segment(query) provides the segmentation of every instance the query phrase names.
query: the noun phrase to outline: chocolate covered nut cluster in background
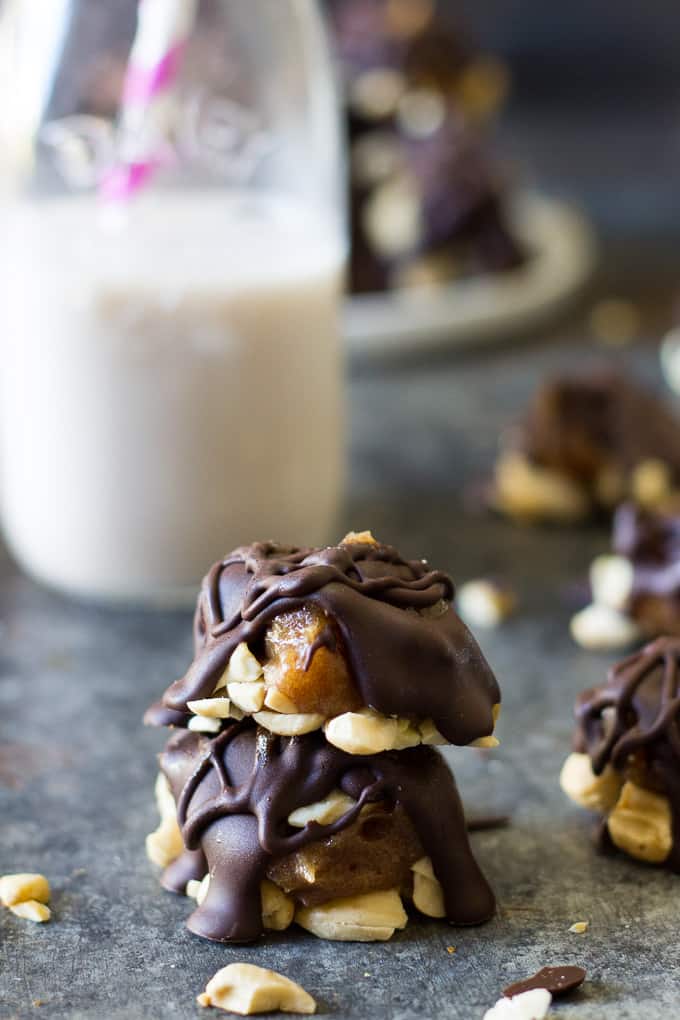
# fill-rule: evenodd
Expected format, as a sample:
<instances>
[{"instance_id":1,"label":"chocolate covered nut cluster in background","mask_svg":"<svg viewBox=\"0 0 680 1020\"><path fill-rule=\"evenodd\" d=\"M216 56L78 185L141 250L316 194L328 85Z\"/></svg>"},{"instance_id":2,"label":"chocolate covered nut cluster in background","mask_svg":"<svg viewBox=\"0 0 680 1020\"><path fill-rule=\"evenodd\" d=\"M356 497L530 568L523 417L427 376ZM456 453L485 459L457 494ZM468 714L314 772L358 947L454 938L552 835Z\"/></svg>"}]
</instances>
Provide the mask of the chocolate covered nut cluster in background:
<instances>
[{"instance_id":1,"label":"chocolate covered nut cluster in background","mask_svg":"<svg viewBox=\"0 0 680 1020\"><path fill-rule=\"evenodd\" d=\"M663 634L680 636L680 502L670 502L664 511L656 511L632 504L623 504L615 513L613 531L613 554L598 556L590 567L592 603L574 617L571 625L574 638L583 646L608 649L624 646L644 637L653 637Z\"/></svg>"},{"instance_id":2,"label":"chocolate covered nut cluster in background","mask_svg":"<svg viewBox=\"0 0 680 1020\"><path fill-rule=\"evenodd\" d=\"M166 889L195 896L199 904L187 923L191 931L217 941L248 941L268 929L285 929L293 920L322 938L384 940L407 923L402 896L427 915L462 924L478 924L493 915L495 899L471 852L455 780L434 744L491 746L500 698L497 682L471 634L451 607L454 589L449 577L419 561L408 561L364 532L325 549L297 549L263 542L237 551L213 566L202 586L195 617L195 657L188 671L147 714L147 722L177 728L162 754L157 792L162 823L148 841L149 857L164 868L162 882Z\"/></svg>"},{"instance_id":3,"label":"chocolate covered nut cluster in background","mask_svg":"<svg viewBox=\"0 0 680 1020\"><path fill-rule=\"evenodd\" d=\"M678 441L679 420L653 395L620 375L601 373L555 379L541 386L523 420L505 438L495 474L494 501L497 508L517 519L530 522L539 520L578 521L600 513L610 513L628 498L645 507L662 507L675 500L680 492L680 445Z\"/></svg>"},{"instance_id":4,"label":"chocolate covered nut cluster in background","mask_svg":"<svg viewBox=\"0 0 680 1020\"><path fill-rule=\"evenodd\" d=\"M584 692L577 701L574 751L566 761L561 774L561 786L573 801L604 816L601 832L602 845L616 847L636 859L665 866L676 872L680 872L680 639L664 637L610 669L605 686Z\"/></svg>"},{"instance_id":5,"label":"chocolate covered nut cluster in background","mask_svg":"<svg viewBox=\"0 0 680 1020\"><path fill-rule=\"evenodd\" d=\"M481 148L479 127L499 106L507 89L507 72L499 62L474 52L444 9L431 0L327 0L345 92L351 150L351 195L353 243L351 281L354 292L371 292L403 287L434 286L462 276L513 269L524 261L524 253L510 231L504 214L500 181Z\"/></svg>"}]
</instances>

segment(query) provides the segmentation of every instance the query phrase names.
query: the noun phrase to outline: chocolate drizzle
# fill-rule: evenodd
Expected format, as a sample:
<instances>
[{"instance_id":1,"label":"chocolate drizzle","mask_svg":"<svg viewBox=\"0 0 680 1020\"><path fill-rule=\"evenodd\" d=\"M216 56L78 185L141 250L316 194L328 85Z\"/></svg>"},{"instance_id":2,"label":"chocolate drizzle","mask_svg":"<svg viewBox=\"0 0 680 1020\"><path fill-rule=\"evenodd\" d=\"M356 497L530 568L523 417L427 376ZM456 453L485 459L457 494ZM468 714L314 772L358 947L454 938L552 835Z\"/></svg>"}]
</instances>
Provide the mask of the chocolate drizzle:
<instances>
[{"instance_id":1,"label":"chocolate drizzle","mask_svg":"<svg viewBox=\"0 0 680 1020\"><path fill-rule=\"evenodd\" d=\"M578 699L576 710L578 727L575 748L590 755L594 773L600 775L608 764L621 773L633 768L636 782L666 796L671 806L673 844L666 863L673 871L680 872L680 638L660 638L612 668L603 687L584 692Z\"/></svg>"},{"instance_id":2,"label":"chocolate drizzle","mask_svg":"<svg viewBox=\"0 0 680 1020\"><path fill-rule=\"evenodd\" d=\"M213 740L186 730L173 735L160 761L178 805L178 818L188 853L170 867L168 884L173 885L173 873L194 875L197 853L204 852L211 880L207 898L187 921L191 931L216 941L248 941L262 934L260 887L269 863L313 842L319 842L351 824L365 804L382 801L391 806L401 805L411 819L443 888L447 918L455 924L477 924L491 917L495 908L494 896L471 854L455 781L442 758L433 748L423 747L368 756L352 756L328 744L320 732L292 738L276 737L245 720L232 725ZM338 787L357 802L331 825L307 824L303 829L293 829L286 820L293 810L322 799Z\"/></svg>"},{"instance_id":3,"label":"chocolate drizzle","mask_svg":"<svg viewBox=\"0 0 680 1020\"><path fill-rule=\"evenodd\" d=\"M310 550L260 543L237 550L213 566L203 583L195 619L195 658L186 675L170 687L162 700L167 709L186 714L188 701L210 696L238 643L245 642L253 649L261 648L267 628L275 616L314 603L336 624L352 674L365 704L386 715L433 719L440 732L452 743L463 745L494 731L493 706L501 700L497 683L472 635L449 605L455 591L447 574L429 570L422 561L404 561L392 547L379 544L359 543Z\"/></svg>"}]
</instances>

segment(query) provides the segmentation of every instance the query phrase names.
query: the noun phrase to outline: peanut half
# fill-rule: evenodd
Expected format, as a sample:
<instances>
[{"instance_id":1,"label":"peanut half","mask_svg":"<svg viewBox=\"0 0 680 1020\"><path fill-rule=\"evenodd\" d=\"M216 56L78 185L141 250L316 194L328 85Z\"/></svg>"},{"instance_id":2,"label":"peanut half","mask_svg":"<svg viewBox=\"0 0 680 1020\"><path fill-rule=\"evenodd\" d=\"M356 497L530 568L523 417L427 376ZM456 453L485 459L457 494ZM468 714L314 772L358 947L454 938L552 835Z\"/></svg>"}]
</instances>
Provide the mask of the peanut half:
<instances>
[{"instance_id":1,"label":"peanut half","mask_svg":"<svg viewBox=\"0 0 680 1020\"><path fill-rule=\"evenodd\" d=\"M208 983L205 992L198 996L197 1001L202 1007L214 1006L228 1012L244 1015L279 1011L306 1014L313 1014L316 1009L316 1002L301 986L280 974L248 963L234 963L223 968L215 974Z\"/></svg>"},{"instance_id":2,"label":"peanut half","mask_svg":"<svg viewBox=\"0 0 680 1020\"><path fill-rule=\"evenodd\" d=\"M6 907L10 907L29 901L36 901L43 904L48 903L50 898L50 886L46 877L38 873L18 873L5 875L0 878L0 901Z\"/></svg>"},{"instance_id":3,"label":"peanut half","mask_svg":"<svg viewBox=\"0 0 680 1020\"><path fill-rule=\"evenodd\" d=\"M319 906L298 908L295 919L298 924L318 937L331 940L348 941L384 941L390 939L395 930L404 928L408 920L398 891L393 889L332 900Z\"/></svg>"},{"instance_id":4,"label":"peanut half","mask_svg":"<svg viewBox=\"0 0 680 1020\"><path fill-rule=\"evenodd\" d=\"M609 764L599 777L593 771L589 755L582 753L572 752L565 761L560 774L560 784L562 789L573 801L587 809L605 814L610 811L618 799L624 779Z\"/></svg>"},{"instance_id":5,"label":"peanut half","mask_svg":"<svg viewBox=\"0 0 680 1020\"><path fill-rule=\"evenodd\" d=\"M666 860L672 848L672 814L669 801L665 796L644 789L629 781L623 785L620 797L607 821L608 830L614 844L632 857L651 863L661 863Z\"/></svg>"}]
</instances>

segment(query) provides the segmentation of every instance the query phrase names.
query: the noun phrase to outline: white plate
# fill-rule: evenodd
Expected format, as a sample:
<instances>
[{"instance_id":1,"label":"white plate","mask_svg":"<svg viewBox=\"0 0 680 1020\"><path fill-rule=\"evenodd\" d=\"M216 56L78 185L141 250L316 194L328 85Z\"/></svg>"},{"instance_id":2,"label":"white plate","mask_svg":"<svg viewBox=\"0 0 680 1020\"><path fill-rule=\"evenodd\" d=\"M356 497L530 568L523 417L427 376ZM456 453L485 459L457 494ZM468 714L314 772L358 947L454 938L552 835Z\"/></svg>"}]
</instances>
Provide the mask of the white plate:
<instances>
[{"instance_id":1,"label":"white plate","mask_svg":"<svg viewBox=\"0 0 680 1020\"><path fill-rule=\"evenodd\" d=\"M510 215L513 231L530 253L526 265L506 273L460 280L438 289L416 289L380 294L354 296L347 299L344 314L344 332L351 354L374 356L440 346L454 346L497 339L538 324L547 318L583 287L591 275L596 262L597 246L592 228L581 214L566 204L530 192L518 197L511 206Z\"/></svg>"}]
</instances>

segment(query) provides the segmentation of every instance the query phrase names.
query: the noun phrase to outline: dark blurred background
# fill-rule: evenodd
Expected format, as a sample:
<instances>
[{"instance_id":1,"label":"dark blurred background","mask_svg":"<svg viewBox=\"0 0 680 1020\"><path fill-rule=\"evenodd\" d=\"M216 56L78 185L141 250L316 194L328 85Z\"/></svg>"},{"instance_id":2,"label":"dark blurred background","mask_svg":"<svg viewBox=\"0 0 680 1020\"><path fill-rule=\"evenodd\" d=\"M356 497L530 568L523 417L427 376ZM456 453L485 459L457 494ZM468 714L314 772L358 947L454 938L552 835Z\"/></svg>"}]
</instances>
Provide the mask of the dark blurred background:
<instances>
[{"instance_id":1,"label":"dark blurred background","mask_svg":"<svg viewBox=\"0 0 680 1020\"><path fill-rule=\"evenodd\" d=\"M513 89L499 125L501 150L514 158L536 183L583 202L607 236L613 238L635 237L641 243L668 248L669 260L680 237L680 60L680 5L674 0L572 0L568 3L544 3L532 0L446 0L445 10L461 15L482 47L505 57L512 69Z\"/></svg>"}]
</instances>

